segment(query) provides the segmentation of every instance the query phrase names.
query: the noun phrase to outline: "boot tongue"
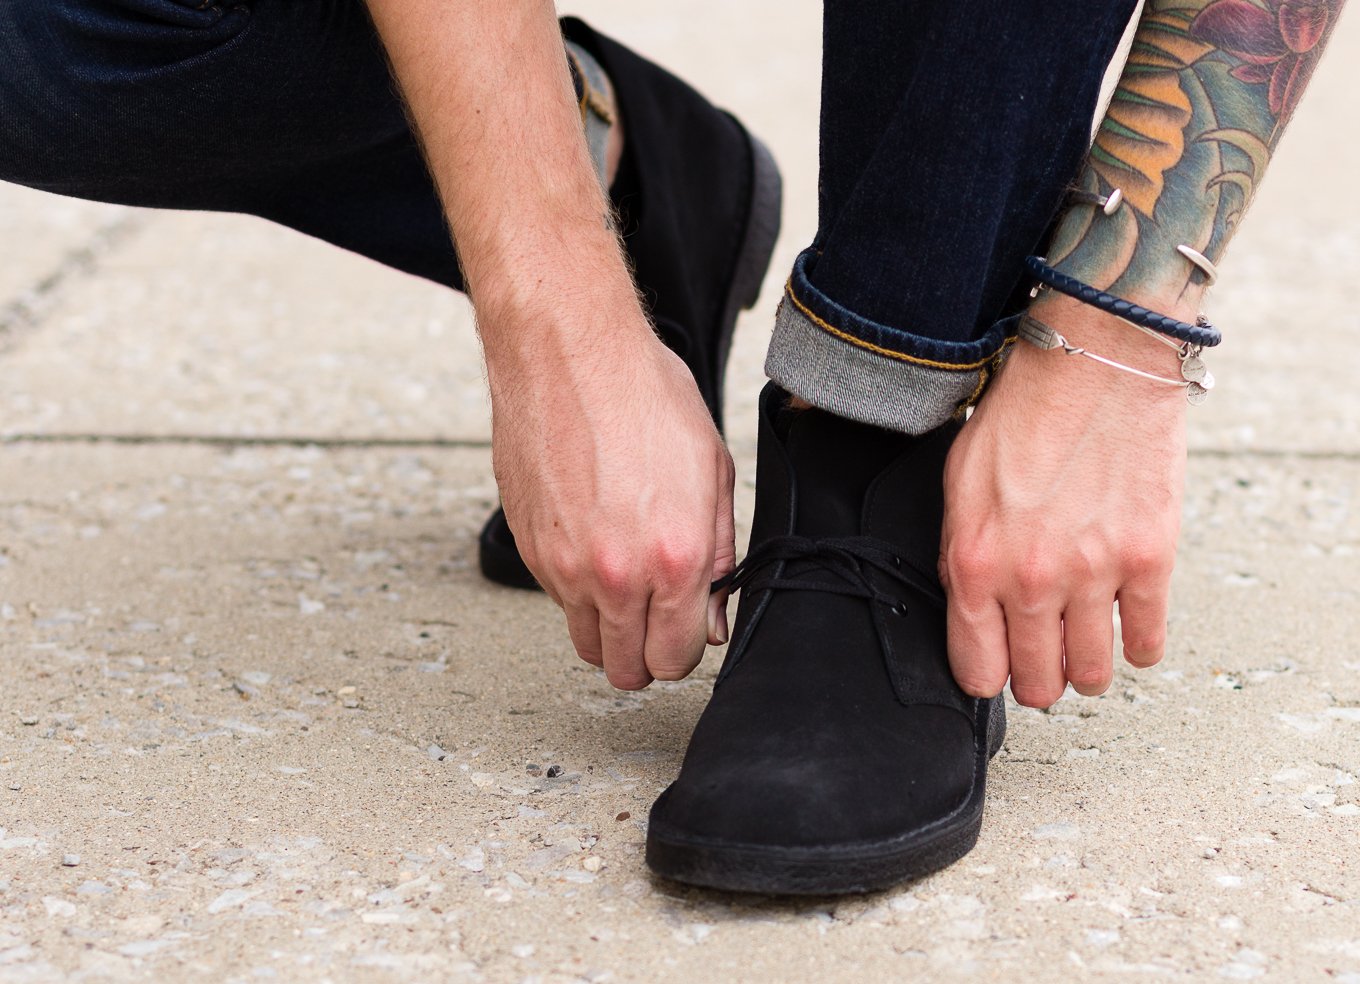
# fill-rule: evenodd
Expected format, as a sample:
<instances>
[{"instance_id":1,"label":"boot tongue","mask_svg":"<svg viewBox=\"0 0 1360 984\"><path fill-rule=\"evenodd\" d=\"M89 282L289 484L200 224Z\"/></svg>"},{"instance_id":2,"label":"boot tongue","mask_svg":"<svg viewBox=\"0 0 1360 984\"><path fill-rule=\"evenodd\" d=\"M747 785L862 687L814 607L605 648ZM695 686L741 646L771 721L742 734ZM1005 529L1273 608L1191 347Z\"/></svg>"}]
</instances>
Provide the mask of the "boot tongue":
<instances>
[{"instance_id":1,"label":"boot tongue","mask_svg":"<svg viewBox=\"0 0 1360 984\"><path fill-rule=\"evenodd\" d=\"M795 475L797 517L795 531L802 536L851 536L860 534L862 510L865 494L873 479L911 444L911 437L841 418L817 409L786 411L790 415L786 448Z\"/></svg>"}]
</instances>

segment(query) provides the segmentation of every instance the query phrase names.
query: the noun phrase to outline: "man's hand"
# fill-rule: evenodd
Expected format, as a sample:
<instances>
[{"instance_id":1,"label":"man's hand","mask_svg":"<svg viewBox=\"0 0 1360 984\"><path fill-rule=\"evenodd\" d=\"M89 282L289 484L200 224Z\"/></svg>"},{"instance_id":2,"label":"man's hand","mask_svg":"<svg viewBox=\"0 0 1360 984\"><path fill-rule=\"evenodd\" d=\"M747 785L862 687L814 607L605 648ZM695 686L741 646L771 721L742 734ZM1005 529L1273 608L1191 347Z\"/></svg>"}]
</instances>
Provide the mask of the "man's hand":
<instances>
[{"instance_id":1,"label":"man's hand","mask_svg":"<svg viewBox=\"0 0 1360 984\"><path fill-rule=\"evenodd\" d=\"M949 596L948 626L951 667L962 689L975 696L997 695L1009 676L1016 701L1041 708L1056 702L1069 682L1081 694L1097 695L1107 690L1112 678L1112 605L1119 604L1125 658L1138 668L1156 664L1164 654L1169 587L1180 520L1185 456L1185 393L1058 351L1040 351L1020 341L950 452L945 475L946 511L939 568ZM1093 352L1175 379L1179 368L1175 352L1131 328L1065 298L1047 298L1035 315Z\"/></svg>"},{"instance_id":2,"label":"man's hand","mask_svg":"<svg viewBox=\"0 0 1360 984\"><path fill-rule=\"evenodd\" d=\"M493 453L507 517L528 567L566 612L571 636L581 658L604 667L615 686L631 689L686 675L699 660L705 638L725 642L725 621L709 605L709 582L733 565L732 464L686 366L658 340L643 313L585 143L554 7L550 0L447 3L440 0L367 0L424 145L445 208L478 319L493 402Z\"/></svg>"},{"instance_id":3,"label":"man's hand","mask_svg":"<svg viewBox=\"0 0 1360 984\"><path fill-rule=\"evenodd\" d=\"M570 358L539 351L530 362L512 367L503 359L491 363L494 462L504 506L523 559L550 596L565 610L572 642L581 658L605 669L611 684L622 689L640 689L655 679L675 680L687 675L701 659L705 641L726 642L725 617L716 626L708 620L710 583L734 565L733 465L685 363L651 334L612 327L609 332L588 332ZM645 325L634 301L631 316Z\"/></svg>"}]
</instances>

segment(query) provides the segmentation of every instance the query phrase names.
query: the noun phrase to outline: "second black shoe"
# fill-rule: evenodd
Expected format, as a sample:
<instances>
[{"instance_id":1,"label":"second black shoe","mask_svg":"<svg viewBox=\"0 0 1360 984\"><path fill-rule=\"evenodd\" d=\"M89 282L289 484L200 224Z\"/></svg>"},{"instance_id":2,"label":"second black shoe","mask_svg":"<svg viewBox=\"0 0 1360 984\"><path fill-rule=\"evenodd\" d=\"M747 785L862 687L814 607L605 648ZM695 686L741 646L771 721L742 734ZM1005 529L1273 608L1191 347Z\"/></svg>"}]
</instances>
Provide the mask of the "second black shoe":
<instances>
[{"instance_id":1,"label":"second black shoe","mask_svg":"<svg viewBox=\"0 0 1360 984\"><path fill-rule=\"evenodd\" d=\"M685 883L726 890L770 894L830 894L877 890L939 869L968 853L979 835L988 760L1001 746L1005 725L1002 699L972 699L956 685L947 661L944 598L936 573L943 504L942 470L957 424L914 438L847 421L816 410L787 411L785 393L770 384L761 399L756 506L750 550L731 583L742 592L729 650L711 699L694 732L678 778L654 803L647 836L647 862L657 874Z\"/></svg>"},{"instance_id":2,"label":"second black shoe","mask_svg":"<svg viewBox=\"0 0 1360 984\"><path fill-rule=\"evenodd\" d=\"M612 192L623 238L639 288L662 340L686 362L711 413L721 430L722 383L733 331L740 310L755 305L781 224L781 178L770 154L734 117L718 109L681 80L571 17L562 21L565 36L590 52L610 77L626 133L624 158ZM502 510L498 509L483 528L479 542L480 567L486 578L512 587L539 587L521 559Z\"/></svg>"}]
</instances>

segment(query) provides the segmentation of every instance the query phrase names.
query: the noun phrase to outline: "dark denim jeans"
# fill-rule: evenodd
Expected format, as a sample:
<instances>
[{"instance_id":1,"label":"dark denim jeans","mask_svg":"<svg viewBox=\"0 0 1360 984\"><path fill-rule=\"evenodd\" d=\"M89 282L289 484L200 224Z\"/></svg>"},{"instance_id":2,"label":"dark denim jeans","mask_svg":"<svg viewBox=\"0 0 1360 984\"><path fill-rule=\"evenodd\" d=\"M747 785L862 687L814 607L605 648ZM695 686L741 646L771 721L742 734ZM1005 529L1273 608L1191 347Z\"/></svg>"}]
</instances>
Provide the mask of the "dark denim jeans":
<instances>
[{"instance_id":1,"label":"dark denim jeans","mask_svg":"<svg viewBox=\"0 0 1360 984\"><path fill-rule=\"evenodd\" d=\"M0 4L0 178L65 195L142 206L242 212L263 216L410 273L455 286L462 282L441 209L362 0L3 0Z\"/></svg>"},{"instance_id":2,"label":"dark denim jeans","mask_svg":"<svg viewBox=\"0 0 1360 984\"><path fill-rule=\"evenodd\" d=\"M825 409L881 426L919 433L940 424L978 397L1006 342L1008 319L1028 299L1022 259L1041 249L1067 186L1076 178L1087 149L1102 76L1135 9L1135 0L825 0L819 231L794 268L766 363L767 373L785 388Z\"/></svg>"},{"instance_id":3,"label":"dark denim jeans","mask_svg":"<svg viewBox=\"0 0 1360 984\"><path fill-rule=\"evenodd\" d=\"M979 393L1004 344L1000 320L1019 304L1023 257L1037 248L1086 149L1100 81L1136 0L825 0L820 232L796 266L778 321L766 369L785 387L830 410L886 426L919 432L941 422ZM246 212L265 217L419 276L458 287L461 278L441 210L361 0L0 0L0 178L63 194L142 206Z\"/></svg>"}]
</instances>

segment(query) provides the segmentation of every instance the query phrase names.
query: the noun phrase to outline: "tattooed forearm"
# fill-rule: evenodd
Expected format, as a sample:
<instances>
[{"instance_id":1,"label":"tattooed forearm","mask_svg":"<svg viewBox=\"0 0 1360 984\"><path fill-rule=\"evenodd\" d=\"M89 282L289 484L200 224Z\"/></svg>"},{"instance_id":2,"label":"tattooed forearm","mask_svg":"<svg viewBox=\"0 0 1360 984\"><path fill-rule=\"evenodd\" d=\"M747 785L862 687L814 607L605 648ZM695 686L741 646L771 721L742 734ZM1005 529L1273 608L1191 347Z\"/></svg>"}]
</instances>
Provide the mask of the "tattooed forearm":
<instances>
[{"instance_id":1,"label":"tattooed forearm","mask_svg":"<svg viewBox=\"0 0 1360 984\"><path fill-rule=\"evenodd\" d=\"M1197 292L1205 277L1175 251L1182 243L1217 261L1251 201L1277 143L1318 62L1345 0L1148 0L1127 63L1078 185L1105 196L1120 188L1125 204L1108 217L1091 206L1071 206L1062 216L1048 251L1049 262L1082 281L1130 297L1178 299Z\"/></svg>"}]
</instances>

